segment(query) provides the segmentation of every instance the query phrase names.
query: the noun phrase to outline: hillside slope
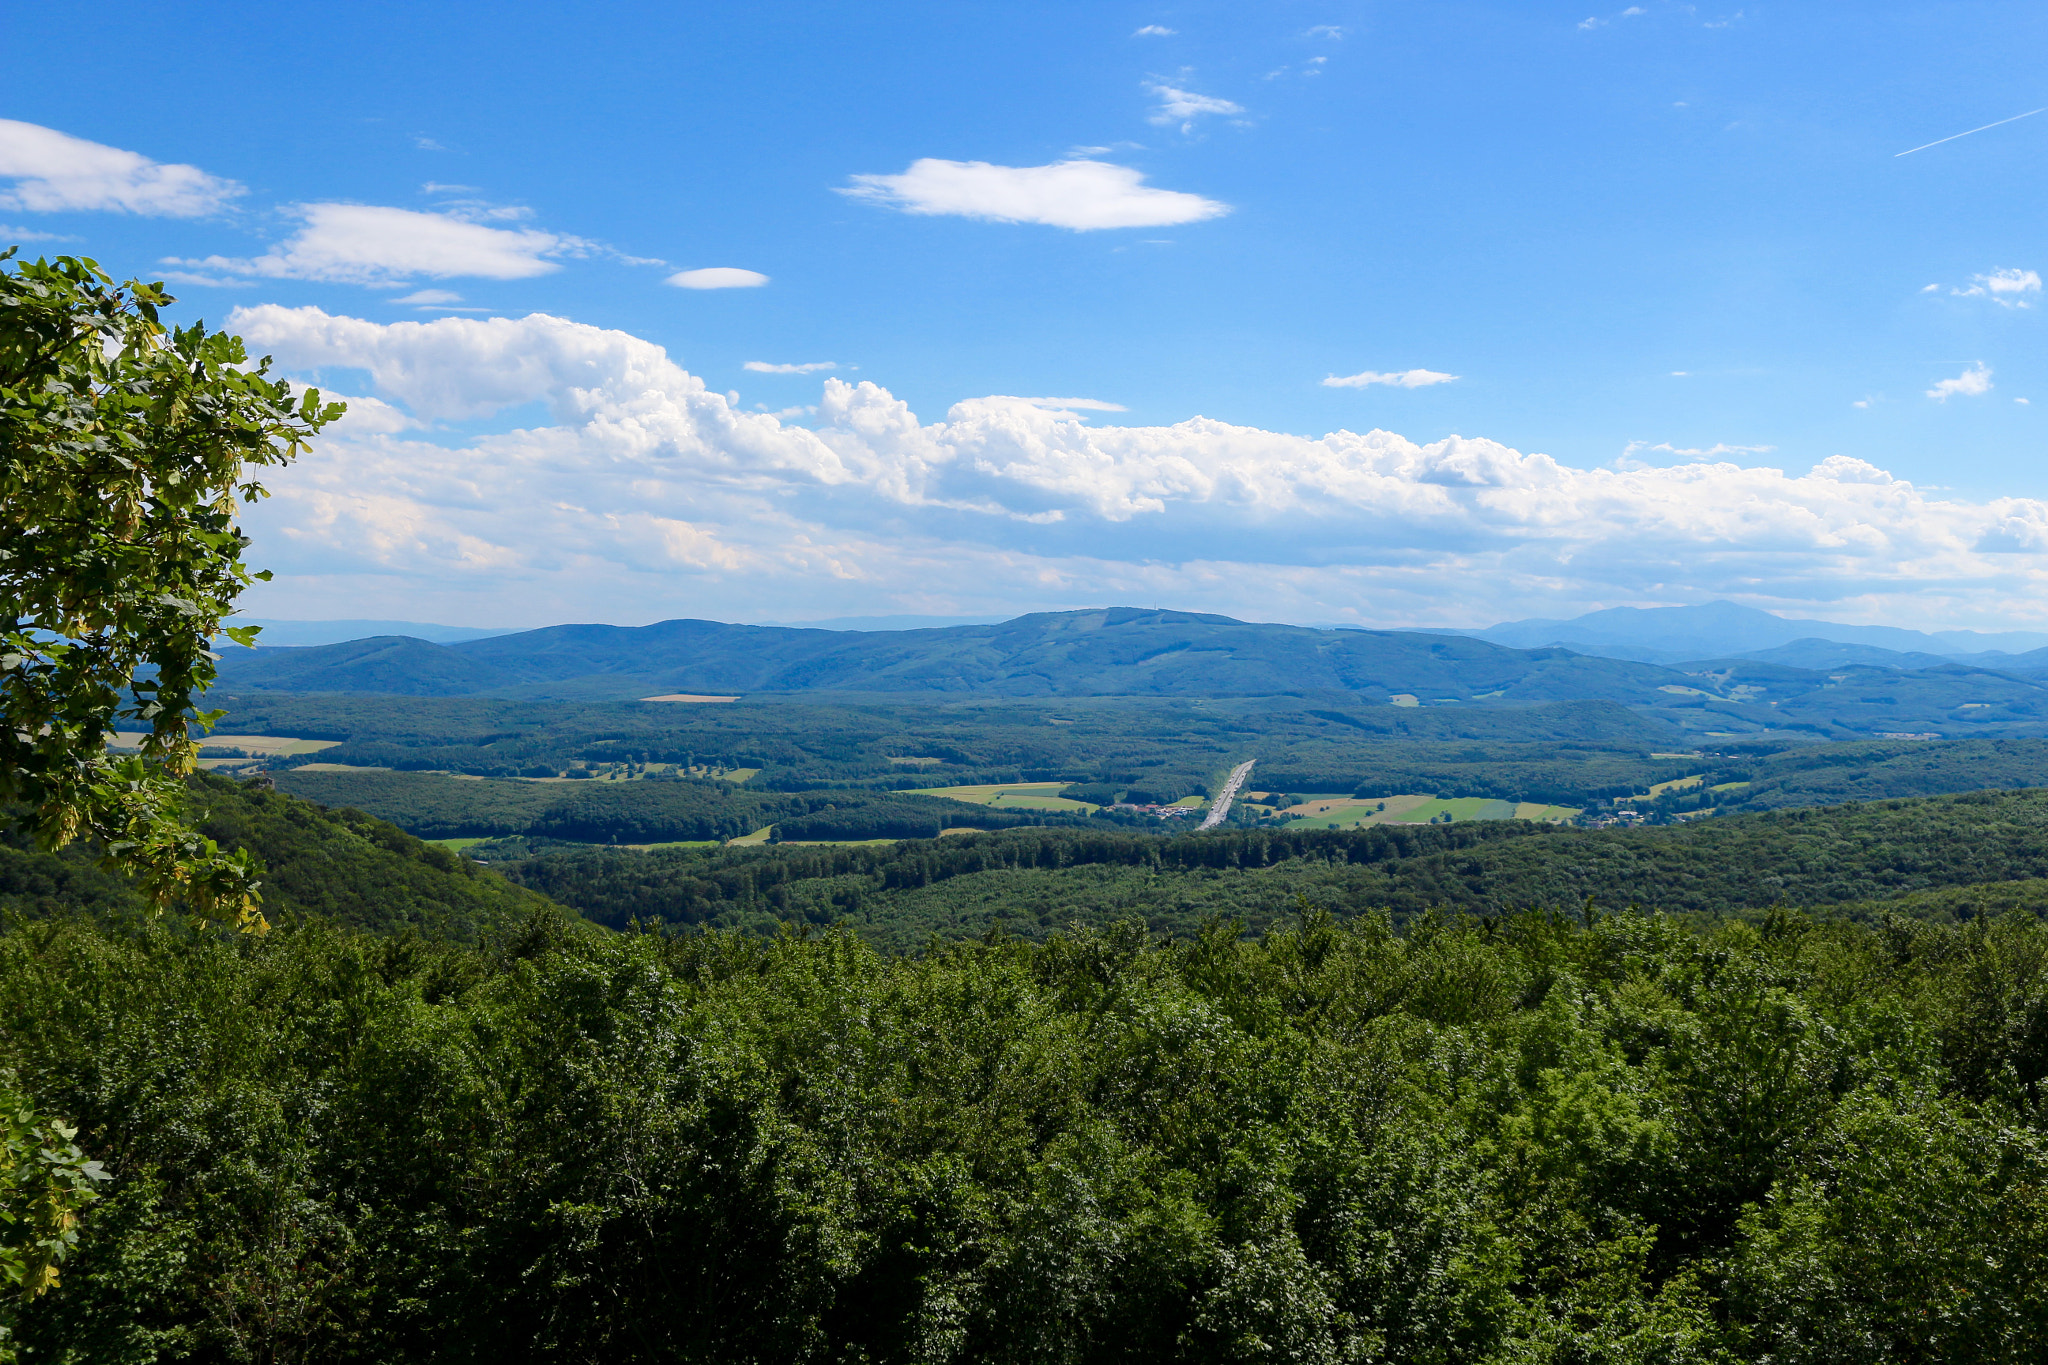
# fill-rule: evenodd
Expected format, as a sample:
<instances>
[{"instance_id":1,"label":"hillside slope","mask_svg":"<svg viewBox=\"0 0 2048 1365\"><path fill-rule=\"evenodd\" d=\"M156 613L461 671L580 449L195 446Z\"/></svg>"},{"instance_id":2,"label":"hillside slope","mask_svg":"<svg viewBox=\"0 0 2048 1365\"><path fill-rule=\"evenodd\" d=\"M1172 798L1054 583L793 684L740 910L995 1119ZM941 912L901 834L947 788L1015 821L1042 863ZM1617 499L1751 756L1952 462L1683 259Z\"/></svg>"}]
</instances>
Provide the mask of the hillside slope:
<instances>
[{"instance_id":1,"label":"hillside slope","mask_svg":"<svg viewBox=\"0 0 2048 1365\"><path fill-rule=\"evenodd\" d=\"M412 928L434 938L474 942L512 929L549 901L441 848L426 844L396 826L353 810L330 810L281 792L202 775L193 782L192 812L199 830L229 850L247 848L266 864L262 910L272 921L294 915L312 915L379 932ZM147 905L125 878L100 870L88 848L78 844L54 854L38 852L10 822L0 833L0 911L38 918L80 910L113 913L146 911Z\"/></svg>"}]
</instances>

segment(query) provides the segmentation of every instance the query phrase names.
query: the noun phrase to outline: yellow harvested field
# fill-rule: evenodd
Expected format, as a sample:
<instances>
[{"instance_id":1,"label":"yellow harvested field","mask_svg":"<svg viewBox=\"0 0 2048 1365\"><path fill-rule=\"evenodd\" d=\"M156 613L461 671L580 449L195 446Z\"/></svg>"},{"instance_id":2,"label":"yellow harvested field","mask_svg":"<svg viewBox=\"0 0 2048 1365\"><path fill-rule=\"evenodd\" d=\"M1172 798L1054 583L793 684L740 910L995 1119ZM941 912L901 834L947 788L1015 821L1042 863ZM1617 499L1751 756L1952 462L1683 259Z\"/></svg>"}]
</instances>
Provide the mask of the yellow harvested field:
<instances>
[{"instance_id":1,"label":"yellow harvested field","mask_svg":"<svg viewBox=\"0 0 2048 1365\"><path fill-rule=\"evenodd\" d=\"M731 703L738 701L741 697L732 695L674 694L657 695L638 699L647 702L688 703L702 704Z\"/></svg>"}]
</instances>

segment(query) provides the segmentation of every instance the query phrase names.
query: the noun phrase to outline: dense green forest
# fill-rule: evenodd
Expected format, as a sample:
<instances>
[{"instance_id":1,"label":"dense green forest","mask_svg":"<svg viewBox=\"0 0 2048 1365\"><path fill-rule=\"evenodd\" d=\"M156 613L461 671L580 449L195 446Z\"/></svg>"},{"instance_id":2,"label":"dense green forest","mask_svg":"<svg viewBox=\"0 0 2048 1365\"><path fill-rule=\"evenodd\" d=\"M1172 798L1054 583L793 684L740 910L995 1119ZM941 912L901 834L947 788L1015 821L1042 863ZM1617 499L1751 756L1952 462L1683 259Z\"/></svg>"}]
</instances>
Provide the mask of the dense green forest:
<instances>
[{"instance_id":1,"label":"dense green forest","mask_svg":"<svg viewBox=\"0 0 2048 1365\"><path fill-rule=\"evenodd\" d=\"M1403 934L1370 914L1343 926L1315 913L1254 943L1228 925L1166 944L1131 923L1030 944L998 937L885 959L850 936L605 936L545 915L485 948L358 932L312 917L256 940L65 918L0 935L0 1058L117 1173L62 1284L21 1318L27 1359L116 1365L169 1360L1290 1361L2035 1361L2048 1349L2048 1153L2039 1126L2048 1051L2048 930L2031 915L1965 925L1815 923L1790 913L1697 931L1648 915L1419 919Z\"/></svg>"},{"instance_id":2,"label":"dense green forest","mask_svg":"<svg viewBox=\"0 0 2048 1365\"><path fill-rule=\"evenodd\" d=\"M1256 930L1284 920L1304 895L1346 917L1385 907L1401 919L1441 906L1489 915L1537 907L1632 906L1692 915L1884 902L1926 891L2048 877L2048 791L2033 790L1798 809L1652 829L1579 830L1512 821L1334 830L1230 830L1179 839L1112 831L1026 830L875 847L682 849L638 852L509 841L472 848L501 873L601 922L768 928L787 918L823 926L844 920L876 944L909 951L929 938L976 936L995 926L1028 937L1135 916L1157 933L1188 935L1213 916L1237 917Z\"/></svg>"},{"instance_id":3,"label":"dense green forest","mask_svg":"<svg viewBox=\"0 0 2048 1365\"><path fill-rule=\"evenodd\" d=\"M52 855L0 841L0 1067L114 1173L57 1290L18 1314L26 1361L470 1361L486 1358L779 1360L2032 1361L2048 1346L2048 1149L2040 1130L2048 1054L2048 792L1995 793L1787 811L1650 830L1570 830L1510 821L1326 831L1240 830L1177 838L1089 829L1018 829L891 844L629 851L507 840L527 856L483 868L363 814L212 777L191 798L207 834L265 859L268 936L232 935L157 918L80 848Z\"/></svg>"},{"instance_id":4,"label":"dense green forest","mask_svg":"<svg viewBox=\"0 0 2048 1365\"><path fill-rule=\"evenodd\" d=\"M930 796L869 791L756 792L709 780L549 783L457 778L432 773L287 771L275 775L279 786L319 804L363 808L426 839L512 835L602 844L638 844L731 839L774 823L781 839L932 838L946 828L999 829L1071 821L1059 813L1014 811Z\"/></svg>"}]
</instances>

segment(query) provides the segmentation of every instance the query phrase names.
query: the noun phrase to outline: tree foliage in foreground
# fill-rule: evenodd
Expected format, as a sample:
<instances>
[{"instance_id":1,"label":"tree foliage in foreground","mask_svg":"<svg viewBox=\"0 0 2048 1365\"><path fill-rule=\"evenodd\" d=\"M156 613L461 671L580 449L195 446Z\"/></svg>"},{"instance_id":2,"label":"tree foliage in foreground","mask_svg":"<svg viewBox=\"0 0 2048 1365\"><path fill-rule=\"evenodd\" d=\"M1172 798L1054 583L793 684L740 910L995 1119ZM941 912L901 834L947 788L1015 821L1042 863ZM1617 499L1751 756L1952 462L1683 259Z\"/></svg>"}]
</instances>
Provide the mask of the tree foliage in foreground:
<instances>
[{"instance_id":1,"label":"tree foliage in foreground","mask_svg":"<svg viewBox=\"0 0 2048 1365\"><path fill-rule=\"evenodd\" d=\"M198 325L167 327L159 311L173 300L154 284L117 286L89 260L60 258L0 269L0 801L22 801L36 811L36 835L45 848L90 836L161 905L180 898L193 909L258 926L255 864L221 852L180 819L180 779L192 769L197 698L214 676L210 642L251 574L241 560L247 542L235 524L236 503L263 495L248 468L286 464L341 407L266 377L267 361L251 367L239 338ZM111 758L105 747L124 719L145 734L137 757ZM249 644L253 631L232 627L225 633Z\"/></svg>"},{"instance_id":2,"label":"tree foliage in foreground","mask_svg":"<svg viewBox=\"0 0 2048 1365\"><path fill-rule=\"evenodd\" d=\"M1663 917L1421 919L1404 936L1374 916L1345 927L1312 913L1294 929L1246 942L1228 924L1173 944L1126 925L1030 943L996 939L885 959L850 937L628 936L571 931L548 917L495 950L359 933L309 919L262 938L50 921L0 937L0 1060L118 1171L57 1294L23 1313L24 1348L51 1361L300 1360L1771 1362L2038 1360L2048 1351L2047 928L2028 916L1966 926L1817 924L1789 914L1697 933Z\"/></svg>"}]
</instances>

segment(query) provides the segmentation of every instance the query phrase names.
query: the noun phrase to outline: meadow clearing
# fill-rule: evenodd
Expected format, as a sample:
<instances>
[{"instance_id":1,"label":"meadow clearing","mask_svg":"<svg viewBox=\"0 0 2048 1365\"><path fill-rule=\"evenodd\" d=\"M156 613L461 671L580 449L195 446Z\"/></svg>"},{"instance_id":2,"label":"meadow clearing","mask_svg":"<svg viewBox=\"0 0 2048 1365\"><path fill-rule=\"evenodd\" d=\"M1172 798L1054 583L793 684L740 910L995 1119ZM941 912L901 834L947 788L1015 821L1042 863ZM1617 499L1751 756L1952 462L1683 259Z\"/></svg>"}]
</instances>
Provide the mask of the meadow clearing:
<instances>
[{"instance_id":1,"label":"meadow clearing","mask_svg":"<svg viewBox=\"0 0 2048 1365\"><path fill-rule=\"evenodd\" d=\"M1086 814L1099 808L1095 805L1060 797L1056 794L1070 784L1054 781L1047 782L970 785L916 789L906 794L933 796L998 808L1066 812Z\"/></svg>"}]
</instances>

